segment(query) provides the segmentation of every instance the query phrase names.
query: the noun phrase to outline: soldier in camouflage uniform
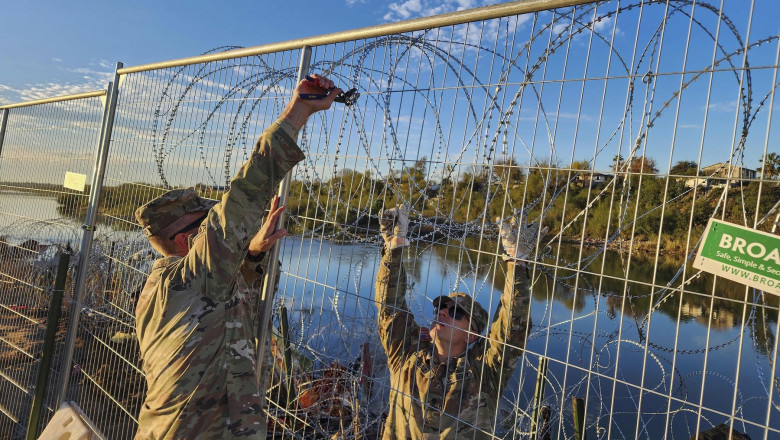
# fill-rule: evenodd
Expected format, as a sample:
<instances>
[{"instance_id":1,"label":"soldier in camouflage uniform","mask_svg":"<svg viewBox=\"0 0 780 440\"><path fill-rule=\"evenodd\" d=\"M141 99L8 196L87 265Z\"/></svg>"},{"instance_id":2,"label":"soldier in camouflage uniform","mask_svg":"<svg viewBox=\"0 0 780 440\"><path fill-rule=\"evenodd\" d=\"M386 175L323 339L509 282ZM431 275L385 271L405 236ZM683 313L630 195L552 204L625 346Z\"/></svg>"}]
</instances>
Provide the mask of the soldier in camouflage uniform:
<instances>
[{"instance_id":1,"label":"soldier in camouflage uniform","mask_svg":"<svg viewBox=\"0 0 780 440\"><path fill-rule=\"evenodd\" d=\"M407 279L402 260L403 247L407 246L408 208L398 207L382 213L380 223L385 242L376 284L376 297L380 338L387 355L391 383L389 413L384 426L383 439L490 439L494 430L498 401L522 354L529 325L529 290L522 279L519 260L526 259L533 251L540 230L537 225L501 223L501 238L506 252L507 268L506 280L499 307L487 338L480 337L487 324L488 315L484 308L467 294L458 292L435 298L433 303L436 316L431 325L429 338L422 335L406 302Z\"/></svg>"},{"instance_id":2,"label":"soldier in camouflage uniform","mask_svg":"<svg viewBox=\"0 0 780 440\"><path fill-rule=\"evenodd\" d=\"M140 412L137 439L199 439L266 438L267 425L260 385L268 376L257 371L258 306L264 265L263 255L286 231L274 231L275 225L284 208L278 206L278 197L273 200L268 220L261 226L263 213L277 186L288 171L305 157L295 142L298 132L312 113L329 108L340 89L334 88L327 97L319 100L303 100L299 94L322 93L322 87L330 88L333 82L313 74L321 86L302 80L280 118L261 135L248 162L243 165L219 203L201 199L192 188L173 190L138 208L136 216L153 247L165 257L156 261L137 303L136 312L137 332L149 391ZM261 337L268 337L267 332L260 332Z\"/></svg>"}]
</instances>

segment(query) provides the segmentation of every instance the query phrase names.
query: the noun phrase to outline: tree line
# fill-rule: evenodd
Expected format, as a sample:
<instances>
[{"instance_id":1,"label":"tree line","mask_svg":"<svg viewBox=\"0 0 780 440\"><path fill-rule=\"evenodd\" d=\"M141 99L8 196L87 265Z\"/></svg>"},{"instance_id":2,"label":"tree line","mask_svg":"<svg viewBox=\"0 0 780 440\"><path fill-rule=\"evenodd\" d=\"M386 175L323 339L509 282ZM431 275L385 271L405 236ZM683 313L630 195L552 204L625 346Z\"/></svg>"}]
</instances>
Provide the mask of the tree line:
<instances>
[{"instance_id":1,"label":"tree line","mask_svg":"<svg viewBox=\"0 0 780 440\"><path fill-rule=\"evenodd\" d=\"M593 172L589 161L576 161L566 167L544 162L528 166L519 164L515 158L497 161L491 165L472 165L458 169L448 165L434 177L429 171L430 162L424 157L382 177L369 171L339 170L329 179L292 180L288 199L288 213L297 218L290 225L291 233L299 233L316 228L331 231L347 228L363 229L367 235L377 231L376 219L382 209L404 203L412 205L414 220L423 225L486 225L487 229L472 228L472 233L492 232L490 225L495 217L508 217L514 210L525 208L530 219L542 217L551 234L560 234L566 240L599 243L633 239L635 243L655 244L660 239L662 250L681 251L685 249L689 229L694 243L713 214L733 223L752 225L752 220L763 218L780 198L780 155L771 152L761 159L765 179L744 180L733 184L691 187L689 179L702 173L693 161L679 161L665 174L659 174L654 159L647 157L636 157L627 162L617 155L609 173ZM122 219L129 230L135 222L133 212L144 200L138 200L139 194L153 197L149 190L166 191L161 185L154 186L147 183L126 183L102 188L100 215ZM5 189L33 190L30 194L56 194L61 215L82 219L88 205L89 186L82 194L54 184L8 183L2 183ZM197 184L198 191L205 197L219 198L225 189ZM757 229L768 231L772 222L764 221Z\"/></svg>"}]
</instances>

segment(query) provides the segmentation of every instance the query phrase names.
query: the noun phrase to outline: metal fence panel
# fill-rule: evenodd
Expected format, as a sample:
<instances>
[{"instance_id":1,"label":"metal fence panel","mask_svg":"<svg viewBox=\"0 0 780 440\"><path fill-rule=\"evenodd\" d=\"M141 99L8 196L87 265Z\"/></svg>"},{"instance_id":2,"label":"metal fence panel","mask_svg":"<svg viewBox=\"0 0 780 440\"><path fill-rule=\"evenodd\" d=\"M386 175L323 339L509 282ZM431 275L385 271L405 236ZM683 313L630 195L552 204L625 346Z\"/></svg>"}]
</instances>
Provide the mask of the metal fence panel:
<instances>
[{"instance_id":1,"label":"metal fence panel","mask_svg":"<svg viewBox=\"0 0 780 440\"><path fill-rule=\"evenodd\" d=\"M171 188L195 185L202 197L218 198L225 190L230 179L248 157L262 129L275 120L287 101L289 90L294 89L299 53L295 51L192 65L126 75L122 81L99 211L100 218L95 235L88 279L99 278L103 281L86 288L86 298L93 298L88 312L82 314L79 335L86 343L75 351L74 362L78 369L78 380L68 389L68 399L76 401L107 437L114 439L132 438L146 387L141 371L137 341L134 336L134 302L156 257L133 215L137 207Z\"/></svg>"},{"instance_id":2,"label":"metal fence panel","mask_svg":"<svg viewBox=\"0 0 780 440\"><path fill-rule=\"evenodd\" d=\"M356 87L362 95L354 107L338 106L313 118L298 139L308 158L294 170L288 196L289 236L280 247L281 276L274 306L274 373L268 419L273 432L295 437L376 438L393 388L378 333L374 285L380 263L379 213L403 203L411 207L410 246L404 252L410 284L406 299L417 322L424 326L433 319L431 299L457 290L471 294L495 317L507 273L496 221L522 215L549 228L526 263L530 329L518 364L502 393L486 396L497 409L488 433L495 438L571 438L578 430L599 438L688 438L723 423L754 438L774 438L779 432L776 371L778 302L776 296L701 272L690 265L708 219L717 218L777 234L780 166L772 137L779 48L774 2L632 1L610 1L315 46L309 70L327 74L344 88ZM132 217L135 208L171 187L196 186L202 196L217 199L248 154L257 136L279 113L295 84L299 54L294 50L129 73L124 76L111 144L85 304L69 394L110 438L131 438L145 389L134 336L133 303L155 256Z\"/></svg>"},{"instance_id":3,"label":"metal fence panel","mask_svg":"<svg viewBox=\"0 0 780 440\"><path fill-rule=\"evenodd\" d=\"M770 137L779 45L776 30L765 27L772 3L644 2L602 3L316 47L311 70L326 72L344 87L356 87L363 93L356 107L336 109L311 123L303 139L308 159L295 169L288 206L292 236L283 246L279 300L289 312L290 343L311 368L298 374L298 392L309 400L324 380L343 393L327 396L296 415L309 418L309 427L287 425L304 437L319 429L345 438L376 432L386 411L391 384L377 330L374 284L379 265L378 213L402 203L411 205L413 245L405 252L411 286L406 300L421 326L433 319L431 299L457 290L472 294L494 317L506 274L494 218L508 219L519 210L550 228L528 269L532 326L523 357L503 394L491 396L498 408L493 434L498 438L527 438L532 415L548 409L551 436L569 439L575 432L572 399L584 398L584 431L601 438L687 438L723 422L755 438L777 436L775 373L777 297L703 273L689 266L707 219L715 217L767 231L776 229L778 199L777 166L760 168L774 150ZM539 404L533 407L540 357L549 360Z\"/></svg>"},{"instance_id":4,"label":"metal fence panel","mask_svg":"<svg viewBox=\"0 0 780 440\"><path fill-rule=\"evenodd\" d=\"M17 438L25 433L41 353L49 301L54 285L59 251L78 252L84 213L90 190L89 186L78 191L62 187L68 172L87 178L91 176L103 112L103 104L99 94L95 96L76 99L65 98L42 104L4 109L7 115L0 156L0 284L0 310L2 314L2 358L0 362L0 435L4 438ZM40 423L44 425L51 416L58 377L58 363L67 320L63 320L57 335L56 353ZM75 265L71 265L66 294L66 298L72 298L71 278L75 276Z\"/></svg>"}]
</instances>

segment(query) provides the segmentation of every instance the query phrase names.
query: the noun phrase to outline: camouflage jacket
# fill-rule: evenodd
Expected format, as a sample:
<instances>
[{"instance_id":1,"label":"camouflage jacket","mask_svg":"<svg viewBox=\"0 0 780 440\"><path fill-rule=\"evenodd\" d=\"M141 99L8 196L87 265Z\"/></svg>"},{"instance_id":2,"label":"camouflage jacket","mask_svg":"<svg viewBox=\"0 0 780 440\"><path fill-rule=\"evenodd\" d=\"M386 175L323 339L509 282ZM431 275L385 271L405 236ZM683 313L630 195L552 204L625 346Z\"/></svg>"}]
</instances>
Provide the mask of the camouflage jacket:
<instances>
[{"instance_id":1,"label":"camouflage jacket","mask_svg":"<svg viewBox=\"0 0 780 440\"><path fill-rule=\"evenodd\" d=\"M474 343L465 353L440 363L434 355L435 348L431 342L419 339L420 329L406 303L407 280L402 261L402 248L391 251L383 251L383 258L377 275L376 296L380 339L387 354L391 383L389 412L384 429L383 439L490 439L494 430L497 404L507 382L511 376L524 348L528 326L529 294L513 262L507 263L507 277L502 297L488 336Z\"/></svg>"},{"instance_id":2,"label":"camouflage jacket","mask_svg":"<svg viewBox=\"0 0 780 440\"><path fill-rule=\"evenodd\" d=\"M264 212L278 184L289 170L305 157L294 141L276 122L260 137L250 159L233 179L229 190L208 214L185 257L169 257L157 259L138 301L136 311L137 332L149 391L140 412L137 439L192 439L265 438L267 429L263 397L259 391L261 381L256 366L258 308L262 284L262 264L245 259L247 245L262 224Z\"/></svg>"}]
</instances>

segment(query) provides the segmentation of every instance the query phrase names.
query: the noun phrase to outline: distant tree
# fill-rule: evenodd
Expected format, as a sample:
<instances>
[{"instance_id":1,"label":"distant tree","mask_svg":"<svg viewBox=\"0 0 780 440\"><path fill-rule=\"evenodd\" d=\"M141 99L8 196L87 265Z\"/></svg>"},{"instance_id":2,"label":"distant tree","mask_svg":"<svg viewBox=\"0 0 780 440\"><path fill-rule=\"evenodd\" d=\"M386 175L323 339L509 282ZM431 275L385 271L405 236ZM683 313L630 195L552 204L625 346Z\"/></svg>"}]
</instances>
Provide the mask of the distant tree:
<instances>
[{"instance_id":1,"label":"distant tree","mask_svg":"<svg viewBox=\"0 0 780 440\"><path fill-rule=\"evenodd\" d=\"M454 173L454 167L450 164L446 165L445 165L441 182L442 187L446 187L451 186L453 182L452 177Z\"/></svg>"},{"instance_id":2,"label":"distant tree","mask_svg":"<svg viewBox=\"0 0 780 440\"><path fill-rule=\"evenodd\" d=\"M364 175L349 168L345 168L338 171L330 183L331 188L335 191L344 192L349 192L358 191L358 188L362 188Z\"/></svg>"},{"instance_id":3,"label":"distant tree","mask_svg":"<svg viewBox=\"0 0 780 440\"><path fill-rule=\"evenodd\" d=\"M503 182L514 184L521 182L523 179L523 172L520 168L515 158L509 158L509 159L497 161L493 169L494 174Z\"/></svg>"},{"instance_id":4,"label":"distant tree","mask_svg":"<svg viewBox=\"0 0 780 440\"><path fill-rule=\"evenodd\" d=\"M780 156L776 153L772 152L765 155L758 161L762 163L764 175L770 179L774 179L780 176Z\"/></svg>"},{"instance_id":5,"label":"distant tree","mask_svg":"<svg viewBox=\"0 0 780 440\"><path fill-rule=\"evenodd\" d=\"M427 173L427 168L428 162L427 157L424 156L419 159L415 161L413 165L406 168L404 172L401 176L401 183L408 183L410 180L415 182L418 186L419 185L425 186L425 184Z\"/></svg>"},{"instance_id":6,"label":"distant tree","mask_svg":"<svg viewBox=\"0 0 780 440\"><path fill-rule=\"evenodd\" d=\"M613 161L612 170L616 172L620 170L620 168L624 161L624 159L622 155L619 154L613 157Z\"/></svg>"},{"instance_id":7,"label":"distant tree","mask_svg":"<svg viewBox=\"0 0 780 440\"><path fill-rule=\"evenodd\" d=\"M427 163L428 161L426 156L424 156L417 160L416 160L413 166L408 168L407 170L410 174L421 177L425 176L427 168Z\"/></svg>"},{"instance_id":8,"label":"distant tree","mask_svg":"<svg viewBox=\"0 0 780 440\"><path fill-rule=\"evenodd\" d=\"M670 175L675 176L695 176L698 171L698 166L696 162L692 161L678 161L670 170Z\"/></svg>"},{"instance_id":9,"label":"distant tree","mask_svg":"<svg viewBox=\"0 0 780 440\"><path fill-rule=\"evenodd\" d=\"M544 188L557 188L567 183L569 178L568 173L561 169L558 163L554 163L546 161L541 161L529 167L526 183L531 194L535 197L541 194Z\"/></svg>"},{"instance_id":10,"label":"distant tree","mask_svg":"<svg viewBox=\"0 0 780 440\"><path fill-rule=\"evenodd\" d=\"M577 161L573 161L570 167L571 171L568 173L569 183L571 184L577 182L581 185L592 181L595 171L592 171L591 163L587 160L581 160Z\"/></svg>"},{"instance_id":11,"label":"distant tree","mask_svg":"<svg viewBox=\"0 0 780 440\"><path fill-rule=\"evenodd\" d=\"M572 162L571 167L572 170L590 170L591 168L590 162L587 160L578 160L580 161L576 161Z\"/></svg>"},{"instance_id":12,"label":"distant tree","mask_svg":"<svg viewBox=\"0 0 780 440\"><path fill-rule=\"evenodd\" d=\"M471 188L471 190L479 192L486 188L488 181L488 174L487 170L484 166L475 164L468 167L465 172L461 174L460 183L465 186Z\"/></svg>"},{"instance_id":13,"label":"distant tree","mask_svg":"<svg viewBox=\"0 0 780 440\"><path fill-rule=\"evenodd\" d=\"M629 171L633 173L654 174L658 172L655 161L651 158L641 156L631 160L628 167Z\"/></svg>"}]
</instances>

